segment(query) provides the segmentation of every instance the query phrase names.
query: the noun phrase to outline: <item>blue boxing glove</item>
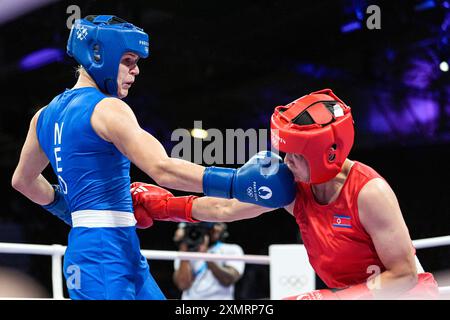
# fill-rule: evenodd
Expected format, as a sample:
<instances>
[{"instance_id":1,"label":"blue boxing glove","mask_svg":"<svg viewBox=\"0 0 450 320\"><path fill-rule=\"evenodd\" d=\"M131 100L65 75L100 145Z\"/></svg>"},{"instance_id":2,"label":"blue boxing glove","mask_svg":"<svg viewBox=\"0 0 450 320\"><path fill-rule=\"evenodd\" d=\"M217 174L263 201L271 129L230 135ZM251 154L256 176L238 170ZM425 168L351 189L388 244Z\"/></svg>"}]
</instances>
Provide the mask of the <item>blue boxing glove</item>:
<instances>
[{"instance_id":1,"label":"blue boxing glove","mask_svg":"<svg viewBox=\"0 0 450 320\"><path fill-rule=\"evenodd\" d=\"M254 156L242 167L238 169L215 167L209 167L205 169L203 180L203 190L205 195L214 197L225 198L235 198L240 201L255 204L266 207L273 208L283 207L288 205L294 201L296 193L296 188L293 175L286 165L278 155L269 151L261 151Z\"/></svg>"},{"instance_id":2,"label":"blue boxing glove","mask_svg":"<svg viewBox=\"0 0 450 320\"><path fill-rule=\"evenodd\" d=\"M55 194L54 199L50 204L41 206L45 209L62 220L67 224L71 226L72 226L72 222L71 213L65 200L64 197L63 193L59 185L52 185Z\"/></svg>"}]
</instances>

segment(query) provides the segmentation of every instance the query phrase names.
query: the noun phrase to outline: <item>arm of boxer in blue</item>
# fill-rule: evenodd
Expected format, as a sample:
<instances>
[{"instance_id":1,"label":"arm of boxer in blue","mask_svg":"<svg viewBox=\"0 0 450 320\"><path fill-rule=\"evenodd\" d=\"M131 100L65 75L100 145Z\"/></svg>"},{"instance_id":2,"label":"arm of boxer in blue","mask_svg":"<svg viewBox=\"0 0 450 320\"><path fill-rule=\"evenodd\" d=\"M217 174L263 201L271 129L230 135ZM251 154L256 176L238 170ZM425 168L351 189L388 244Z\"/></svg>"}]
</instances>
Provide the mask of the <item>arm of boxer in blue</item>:
<instances>
[{"instance_id":1,"label":"arm of boxer in blue","mask_svg":"<svg viewBox=\"0 0 450 320\"><path fill-rule=\"evenodd\" d=\"M99 102L94 111L91 118L92 127L97 134L106 141L111 142L133 163L152 178L160 186L173 189L191 192L203 192L207 195L214 195L224 198L235 198L241 201L273 208L281 207L292 202L295 195L295 186L293 177L286 165L282 163L278 164L279 158L270 153L259 154L251 159L246 165L238 170L234 169L214 168L208 169L209 173L205 174L205 167L180 159L169 157L164 148L158 140L140 127L134 113L128 105L121 100L113 98L106 98Z\"/></svg>"},{"instance_id":2,"label":"arm of boxer in blue","mask_svg":"<svg viewBox=\"0 0 450 320\"><path fill-rule=\"evenodd\" d=\"M67 202L65 201L63 193L59 185L52 185L52 186L54 190L54 199L51 203L47 205L43 205L42 207L54 215L62 220L67 224L71 226L72 226L71 212L70 211L67 205Z\"/></svg>"},{"instance_id":3,"label":"arm of boxer in blue","mask_svg":"<svg viewBox=\"0 0 450 320\"><path fill-rule=\"evenodd\" d=\"M290 204L294 201L296 193L296 188L293 175L286 165L278 155L269 151L261 151L250 159L244 166L238 169L213 167L206 168L203 177L203 190L206 196L225 198L234 198L240 201L271 208L277 208L286 206Z\"/></svg>"},{"instance_id":4,"label":"arm of boxer in blue","mask_svg":"<svg viewBox=\"0 0 450 320\"><path fill-rule=\"evenodd\" d=\"M40 113L44 109L40 109L31 120L27 136L21 152L19 162L14 172L11 183L13 188L17 190L32 201L42 206L46 209L59 217L67 223L71 225L71 218L60 190L56 191L44 177L41 173L47 167L49 160L41 148L36 133L36 123Z\"/></svg>"}]
</instances>

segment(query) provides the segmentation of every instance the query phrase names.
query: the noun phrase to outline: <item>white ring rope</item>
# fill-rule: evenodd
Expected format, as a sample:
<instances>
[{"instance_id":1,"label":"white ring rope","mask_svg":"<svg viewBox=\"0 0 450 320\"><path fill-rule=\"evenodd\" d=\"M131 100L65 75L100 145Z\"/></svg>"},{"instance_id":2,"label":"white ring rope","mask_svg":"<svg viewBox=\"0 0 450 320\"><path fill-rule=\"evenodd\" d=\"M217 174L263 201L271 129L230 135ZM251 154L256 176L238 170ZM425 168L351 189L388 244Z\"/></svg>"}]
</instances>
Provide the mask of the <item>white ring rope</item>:
<instances>
[{"instance_id":1,"label":"white ring rope","mask_svg":"<svg viewBox=\"0 0 450 320\"><path fill-rule=\"evenodd\" d=\"M174 251L150 250L141 250L142 254L148 259L155 260L172 260L176 259L185 260L195 260L218 261L243 261L250 264L255 264L270 265L270 257L263 255L244 255L240 256L232 255L228 255L209 253L186 252Z\"/></svg>"},{"instance_id":2,"label":"white ring rope","mask_svg":"<svg viewBox=\"0 0 450 320\"><path fill-rule=\"evenodd\" d=\"M0 242L0 253L15 254L47 255L52 257L52 275L53 295L54 299L64 299L63 295L62 262L62 257L65 253L66 247L61 245L38 245L34 244L4 243ZM209 253L185 252L176 251L154 250L141 250L142 254L148 259L155 260L175 260L173 259L190 260L221 261L243 261L250 264L270 265L270 256L262 255L244 255L240 256L215 254ZM415 240L413 242L415 249L421 249L442 246L450 245L450 236L444 236ZM445 287L439 287L440 294L450 294L450 286Z\"/></svg>"},{"instance_id":3,"label":"white ring rope","mask_svg":"<svg viewBox=\"0 0 450 320\"><path fill-rule=\"evenodd\" d=\"M440 237L436 237L424 239L416 240L413 241L413 244L416 249L420 249L427 248L442 246L450 245L450 236L444 236Z\"/></svg>"}]
</instances>

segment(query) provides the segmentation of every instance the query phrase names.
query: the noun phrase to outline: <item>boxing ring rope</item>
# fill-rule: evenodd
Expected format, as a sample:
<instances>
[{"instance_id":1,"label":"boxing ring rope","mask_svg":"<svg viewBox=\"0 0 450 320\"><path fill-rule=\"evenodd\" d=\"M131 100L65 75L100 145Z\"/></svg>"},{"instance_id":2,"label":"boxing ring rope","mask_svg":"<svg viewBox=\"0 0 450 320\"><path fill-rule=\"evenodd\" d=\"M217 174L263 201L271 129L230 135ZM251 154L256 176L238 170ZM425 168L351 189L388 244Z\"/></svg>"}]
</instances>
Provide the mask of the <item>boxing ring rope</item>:
<instances>
[{"instance_id":1,"label":"boxing ring rope","mask_svg":"<svg viewBox=\"0 0 450 320\"><path fill-rule=\"evenodd\" d=\"M0 253L7 254L17 254L46 255L52 257L52 277L53 299L64 299L63 291L62 262L62 258L67 247L60 245L37 245L33 244L3 243L0 242ZM174 251L152 250L141 250L142 254L148 259L155 260L176 260L174 259L191 260L222 261L243 261L250 264L270 265L270 256L262 255L245 255L241 256L229 255L222 255L207 253L184 252ZM416 249L422 249L450 245L450 236L436 237L416 240L412 241ZM445 287L439 287L440 294L450 294L450 286Z\"/></svg>"}]
</instances>

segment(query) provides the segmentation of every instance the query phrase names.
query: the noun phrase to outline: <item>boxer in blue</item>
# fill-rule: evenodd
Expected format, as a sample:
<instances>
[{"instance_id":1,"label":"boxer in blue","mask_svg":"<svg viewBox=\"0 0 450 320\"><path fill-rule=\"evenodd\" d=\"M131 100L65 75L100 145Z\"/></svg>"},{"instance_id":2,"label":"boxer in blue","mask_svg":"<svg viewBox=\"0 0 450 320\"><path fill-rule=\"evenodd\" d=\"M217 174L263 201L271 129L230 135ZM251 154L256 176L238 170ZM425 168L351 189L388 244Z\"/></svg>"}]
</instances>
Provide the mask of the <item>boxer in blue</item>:
<instances>
[{"instance_id":1,"label":"boxer in blue","mask_svg":"<svg viewBox=\"0 0 450 320\"><path fill-rule=\"evenodd\" d=\"M157 183L168 188L194 192L203 192L207 195L231 198L268 207L281 207L291 202L296 194L293 176L283 163L274 170L270 169L276 157L268 152L259 155L241 169L207 168L180 159L170 158L160 143L152 136L140 127L131 108L123 100L139 73L138 60L149 55L149 37L143 30L115 16L98 15L77 20L70 33L67 51L81 66L77 83L54 98L48 105L37 112L33 118L12 181L13 187L34 202L40 205L72 226L64 259L64 274L68 281L68 289L71 299L165 299L150 273L147 261L141 254L130 192L130 161L151 177ZM58 185L51 185L41 174L49 162L58 180ZM174 220L194 222L187 214ZM248 188L255 188L256 192L249 195ZM187 206L191 198L185 197ZM75 274L77 281L70 282ZM260 198L259 189L264 191Z\"/></svg>"}]
</instances>

